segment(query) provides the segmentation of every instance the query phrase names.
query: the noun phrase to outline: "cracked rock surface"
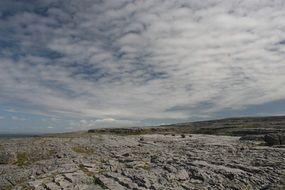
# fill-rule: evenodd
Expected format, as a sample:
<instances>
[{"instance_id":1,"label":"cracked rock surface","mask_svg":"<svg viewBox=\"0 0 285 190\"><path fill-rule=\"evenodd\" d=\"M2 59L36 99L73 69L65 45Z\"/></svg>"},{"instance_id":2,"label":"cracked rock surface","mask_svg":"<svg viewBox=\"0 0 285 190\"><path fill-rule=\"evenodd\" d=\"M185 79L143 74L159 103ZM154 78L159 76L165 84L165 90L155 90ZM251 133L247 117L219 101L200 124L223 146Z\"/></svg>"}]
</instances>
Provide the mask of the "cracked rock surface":
<instances>
[{"instance_id":1,"label":"cracked rock surface","mask_svg":"<svg viewBox=\"0 0 285 190\"><path fill-rule=\"evenodd\" d=\"M157 190L173 189L177 190L224 189L284 189L285 179L285 148L281 146L272 147L259 145L255 142L239 141L239 137L200 135L187 135L183 138L178 135L174 136L153 134L154 135L126 136L104 135L86 135L75 137L42 137L1 140L0 153L0 189L30 189L41 190L82 189L99 190L106 189L123 190L127 189L140 190L152 189Z\"/></svg>"}]
</instances>

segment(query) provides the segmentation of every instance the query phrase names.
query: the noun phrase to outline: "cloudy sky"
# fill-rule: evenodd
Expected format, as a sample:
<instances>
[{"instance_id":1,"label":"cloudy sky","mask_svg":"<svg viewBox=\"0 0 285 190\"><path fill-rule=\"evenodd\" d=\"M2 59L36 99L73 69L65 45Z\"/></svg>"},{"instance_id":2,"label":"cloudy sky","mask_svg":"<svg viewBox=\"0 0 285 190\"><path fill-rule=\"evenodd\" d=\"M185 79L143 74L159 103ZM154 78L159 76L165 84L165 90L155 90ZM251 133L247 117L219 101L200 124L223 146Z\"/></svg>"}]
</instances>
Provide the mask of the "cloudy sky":
<instances>
[{"instance_id":1,"label":"cloudy sky","mask_svg":"<svg viewBox=\"0 0 285 190\"><path fill-rule=\"evenodd\" d=\"M285 115L285 0L135 0L0 0L0 133L20 132L55 132L85 129L99 127L136 126L178 122L247 115Z\"/></svg>"}]
</instances>

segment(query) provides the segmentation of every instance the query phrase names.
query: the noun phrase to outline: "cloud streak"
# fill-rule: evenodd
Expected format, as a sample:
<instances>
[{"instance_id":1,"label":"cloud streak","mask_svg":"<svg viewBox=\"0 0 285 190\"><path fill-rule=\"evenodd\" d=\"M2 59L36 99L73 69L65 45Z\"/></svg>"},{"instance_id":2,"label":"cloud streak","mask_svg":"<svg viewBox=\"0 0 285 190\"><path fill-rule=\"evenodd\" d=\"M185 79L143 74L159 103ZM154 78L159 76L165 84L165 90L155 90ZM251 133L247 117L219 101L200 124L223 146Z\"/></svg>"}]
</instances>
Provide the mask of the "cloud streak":
<instances>
[{"instance_id":1,"label":"cloud streak","mask_svg":"<svg viewBox=\"0 0 285 190\"><path fill-rule=\"evenodd\" d=\"M153 1L117 1L113 0L101 1L66 1L44 0L39 2L35 1L1 1L0 29L0 103L56 116L82 117L106 120L110 118L117 120L141 121L155 119L185 119L209 116L227 109L241 109L274 101L285 99L285 67L284 62L285 54L285 24L284 1L280 0L227 1L223 0L200 1L196 0L168 1L163 0Z\"/></svg>"}]
</instances>

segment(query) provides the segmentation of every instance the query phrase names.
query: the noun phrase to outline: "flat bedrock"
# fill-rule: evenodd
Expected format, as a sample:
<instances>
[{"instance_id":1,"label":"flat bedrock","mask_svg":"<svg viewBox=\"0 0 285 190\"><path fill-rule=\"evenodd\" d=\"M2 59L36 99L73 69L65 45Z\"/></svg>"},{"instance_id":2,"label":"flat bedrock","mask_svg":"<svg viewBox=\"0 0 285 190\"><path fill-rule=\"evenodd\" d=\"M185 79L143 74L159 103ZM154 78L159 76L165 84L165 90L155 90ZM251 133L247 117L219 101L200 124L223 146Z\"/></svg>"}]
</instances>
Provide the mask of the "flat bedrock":
<instances>
[{"instance_id":1,"label":"flat bedrock","mask_svg":"<svg viewBox=\"0 0 285 190\"><path fill-rule=\"evenodd\" d=\"M172 136L160 134L123 136L87 134L75 137L38 137L0 140L0 189L34 189L38 190L59 189L112 189L116 190L125 189L141 190L146 189L162 190L169 189L181 190L190 189L276 189L284 189L285 179L285 148L279 143L285 139L278 137L279 146L275 146L276 134L264 138L273 138L272 146L265 146L263 141L260 145L258 137L249 137L243 141L239 141L239 137L190 134Z\"/></svg>"}]
</instances>

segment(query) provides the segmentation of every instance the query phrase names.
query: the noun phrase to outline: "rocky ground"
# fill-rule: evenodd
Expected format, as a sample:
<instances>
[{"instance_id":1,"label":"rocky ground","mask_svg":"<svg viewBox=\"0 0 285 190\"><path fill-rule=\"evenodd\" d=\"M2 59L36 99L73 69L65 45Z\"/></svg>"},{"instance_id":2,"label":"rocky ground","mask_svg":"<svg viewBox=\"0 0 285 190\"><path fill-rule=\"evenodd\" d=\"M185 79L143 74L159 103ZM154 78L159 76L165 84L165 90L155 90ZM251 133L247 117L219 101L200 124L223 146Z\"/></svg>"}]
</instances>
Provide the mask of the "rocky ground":
<instances>
[{"instance_id":1,"label":"rocky ground","mask_svg":"<svg viewBox=\"0 0 285 190\"><path fill-rule=\"evenodd\" d=\"M265 146L252 141L240 141L238 137L202 135L156 135L141 135L125 136L89 134L77 137L37 137L33 138L5 139L0 140L0 189L35 189L39 190L76 189L92 189L96 190L109 189L115 190L132 189L159 189L163 190L172 189L178 190L197 189L230 189L234 190L241 189L284 189L285 179L285 146Z\"/></svg>"}]
</instances>

